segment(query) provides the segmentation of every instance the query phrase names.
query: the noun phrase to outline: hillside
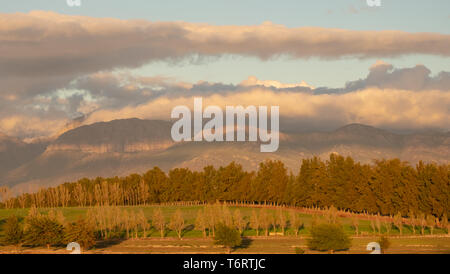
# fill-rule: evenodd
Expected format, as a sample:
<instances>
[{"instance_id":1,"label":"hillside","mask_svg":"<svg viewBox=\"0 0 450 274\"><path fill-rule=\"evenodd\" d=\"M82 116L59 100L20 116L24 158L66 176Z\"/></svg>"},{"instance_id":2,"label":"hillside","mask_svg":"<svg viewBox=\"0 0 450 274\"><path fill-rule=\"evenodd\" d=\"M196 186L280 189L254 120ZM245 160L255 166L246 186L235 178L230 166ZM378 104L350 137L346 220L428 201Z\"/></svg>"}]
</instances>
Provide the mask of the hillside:
<instances>
[{"instance_id":1,"label":"hillside","mask_svg":"<svg viewBox=\"0 0 450 274\"><path fill-rule=\"evenodd\" d=\"M27 144L17 139L0 135L0 179L2 185L16 186L33 185L53 185L86 177L125 175L135 172L140 174L156 165L166 170L176 167L188 167L196 171L207 165L225 165L232 161L242 164L246 170L256 170L258 163L266 159L277 159L282 161L296 173L302 159L317 156L326 159L332 153L353 157L357 161L368 164L375 159L396 158L415 164L420 160L442 163L450 163L450 134L433 132L408 134L403 135L360 124L351 124L329 132L315 132L283 134L278 152L268 154L259 152L259 143L234 143L226 142L218 143L196 142L174 143L170 136L171 123L164 121L128 119L92 124L69 130L50 143Z\"/></svg>"}]
</instances>

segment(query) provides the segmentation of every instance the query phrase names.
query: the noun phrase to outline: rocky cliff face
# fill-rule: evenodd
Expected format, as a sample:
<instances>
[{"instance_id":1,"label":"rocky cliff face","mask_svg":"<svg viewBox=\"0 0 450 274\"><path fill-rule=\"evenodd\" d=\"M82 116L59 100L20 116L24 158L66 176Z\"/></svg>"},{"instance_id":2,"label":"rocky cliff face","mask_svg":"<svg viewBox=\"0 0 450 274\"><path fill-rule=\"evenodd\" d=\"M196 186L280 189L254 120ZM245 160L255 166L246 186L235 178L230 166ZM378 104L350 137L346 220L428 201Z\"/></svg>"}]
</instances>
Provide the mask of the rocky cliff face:
<instances>
[{"instance_id":1,"label":"rocky cliff face","mask_svg":"<svg viewBox=\"0 0 450 274\"><path fill-rule=\"evenodd\" d=\"M47 147L47 152L61 152L108 153L124 153L145 152L160 151L168 148L174 144L170 136L171 123L163 121L153 121L134 119L129 119L125 120L117 120L106 123L97 123L92 125L80 127L62 134L56 141Z\"/></svg>"},{"instance_id":2,"label":"rocky cliff face","mask_svg":"<svg viewBox=\"0 0 450 274\"><path fill-rule=\"evenodd\" d=\"M96 153L111 153L115 152L120 153L150 152L154 151L161 151L166 149L170 147L174 144L172 141L150 141L146 142L135 143L115 144L100 144L96 145L86 144L53 144L49 146L46 150L48 152L73 152Z\"/></svg>"}]
</instances>

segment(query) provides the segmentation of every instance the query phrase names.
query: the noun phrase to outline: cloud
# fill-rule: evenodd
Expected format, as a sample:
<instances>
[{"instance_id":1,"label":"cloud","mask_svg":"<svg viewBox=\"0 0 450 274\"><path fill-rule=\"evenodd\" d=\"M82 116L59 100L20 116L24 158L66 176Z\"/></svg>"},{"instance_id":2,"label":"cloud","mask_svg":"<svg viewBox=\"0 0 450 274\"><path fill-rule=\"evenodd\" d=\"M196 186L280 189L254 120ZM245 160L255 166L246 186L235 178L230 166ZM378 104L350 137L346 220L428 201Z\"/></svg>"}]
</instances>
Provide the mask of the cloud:
<instances>
[{"instance_id":1,"label":"cloud","mask_svg":"<svg viewBox=\"0 0 450 274\"><path fill-rule=\"evenodd\" d=\"M410 68L395 68L387 63L379 61L371 67L366 78L350 82L342 89L314 88L309 86L304 82L288 84L273 80L260 80L252 76L237 85L228 85L220 83L200 82L193 84L162 76L138 76L123 72L99 72L78 78L65 88L44 96L37 96L32 99L18 103L14 97L0 102L0 131L16 136L29 137L54 135L78 125L124 118L162 119L168 120L173 107L179 105L192 105L193 97L203 97L205 104L214 104L224 107L228 105L279 105L282 117L281 130L291 130L314 129L327 130L350 123L361 123L393 129L420 129L429 128L449 130L450 112L449 72L441 72L435 76L430 76L430 71L422 65ZM79 118L73 123L73 118Z\"/></svg>"},{"instance_id":2,"label":"cloud","mask_svg":"<svg viewBox=\"0 0 450 274\"><path fill-rule=\"evenodd\" d=\"M289 84L285 84L275 80L260 80L255 77L255 76L251 76L246 80L242 81L240 84L242 86L256 86L273 87L279 89L289 88L306 87L312 89L315 87L308 85L305 81L301 81L300 83Z\"/></svg>"},{"instance_id":3,"label":"cloud","mask_svg":"<svg viewBox=\"0 0 450 274\"><path fill-rule=\"evenodd\" d=\"M106 102L97 100L95 109L85 114L84 118L76 122L76 126L117 119L133 118L169 120L173 107L180 105L188 105L192 110L194 97L202 96L204 105L217 105L223 108L228 105L269 105L280 105L281 127L282 131L297 131L308 128L321 129L330 129L350 123L361 123L381 127L402 130L432 128L450 130L450 92L438 90L423 90L417 91L387 88L383 89L372 87L350 92L317 94L311 91L307 92L290 89L277 89L272 87L256 86L234 86L228 91L225 85L203 84L210 88L208 92L204 92L195 85L189 89L178 89L176 85L169 85L161 89L153 92L161 92L157 96L131 95L142 100L131 99L121 104L111 102L119 99L107 96ZM70 120L61 115L56 115L54 111L50 111L44 115L29 117L24 115L0 118L0 130L16 136L25 133L29 136L46 136L60 133L62 128L70 129L73 125L67 125ZM118 94L120 89L125 93L129 82L116 88ZM139 90L133 90L137 95ZM147 88L143 87L141 92Z\"/></svg>"},{"instance_id":4,"label":"cloud","mask_svg":"<svg viewBox=\"0 0 450 274\"><path fill-rule=\"evenodd\" d=\"M35 116L15 114L0 118L0 131L5 132L10 136L19 136L25 139L32 139L42 137L50 137L55 134L67 124L68 120L64 116L59 118L55 117L47 117L43 116L39 117Z\"/></svg>"},{"instance_id":5,"label":"cloud","mask_svg":"<svg viewBox=\"0 0 450 274\"><path fill-rule=\"evenodd\" d=\"M167 118L174 103L189 103L194 96L203 96L205 100L222 104L248 104L279 103L285 116L302 121L307 120L325 127L348 122L360 122L381 126L385 125L414 128L429 127L448 128L448 92L450 88L450 72L441 72L433 77L425 66L395 69L391 65L380 62L371 67L367 78L349 82L342 89L315 88L303 82L291 84L282 83L274 79L260 80L252 76L238 85L205 82L187 83L162 76L141 77L122 72L151 62L163 60L175 62L192 58L207 58L230 54L256 57L264 60L282 55L298 58L316 57L330 59L349 57L364 58L424 54L450 56L450 35L435 33L410 33L398 31L358 31L312 27L290 28L269 23L253 26L218 26L180 22L153 22L142 20L125 20L66 15L51 12L36 11L28 13L0 14L0 132L23 137L46 136L58 133L64 127L71 127L73 118L79 118L75 124L129 117L154 118ZM424 113L425 117L420 117L418 112ZM113 73L117 69L122 73Z\"/></svg>"},{"instance_id":6,"label":"cloud","mask_svg":"<svg viewBox=\"0 0 450 274\"><path fill-rule=\"evenodd\" d=\"M151 61L182 58L195 54L202 56L214 56L226 54L234 54L248 56L254 56L265 59L282 55L288 55L294 58L320 57L325 58L338 58L349 56L360 58L395 56L409 54L430 54L450 56L450 35L434 33L411 33L399 31L359 31L313 27L290 28L268 22L257 26L218 26L180 22L153 22L141 20L123 20L108 18L95 18L82 16L64 15L51 12L35 11L28 13L0 14L0 75L7 76L35 77L51 75L55 77L66 75L78 76L98 71L121 67L136 67Z\"/></svg>"},{"instance_id":7,"label":"cloud","mask_svg":"<svg viewBox=\"0 0 450 274\"><path fill-rule=\"evenodd\" d=\"M325 124L344 125L350 123L361 123L375 126L402 129L437 128L450 129L450 93L434 90L414 92L414 91L372 88L344 94L324 94L316 95L308 93L289 92L285 91L279 92L262 88L255 88L250 90L225 94L213 94L203 98L203 105L218 105L224 109L226 105L276 105L280 106L281 119L295 119L297 125L314 123ZM164 96L135 107L126 107L115 110L99 110L87 118L86 123L91 123L116 119L136 117L144 119L169 119L172 108L178 105L186 105L193 108L193 96L170 98Z\"/></svg>"},{"instance_id":8,"label":"cloud","mask_svg":"<svg viewBox=\"0 0 450 274\"><path fill-rule=\"evenodd\" d=\"M450 91L450 72L443 71L435 76L430 76L431 72L428 68L423 65L416 65L415 67L409 68L394 69L393 65L378 60L377 63L371 66L369 74L365 79L349 82L346 84L345 91L352 91L372 87L383 88L402 89L415 91L436 89L437 90Z\"/></svg>"}]
</instances>

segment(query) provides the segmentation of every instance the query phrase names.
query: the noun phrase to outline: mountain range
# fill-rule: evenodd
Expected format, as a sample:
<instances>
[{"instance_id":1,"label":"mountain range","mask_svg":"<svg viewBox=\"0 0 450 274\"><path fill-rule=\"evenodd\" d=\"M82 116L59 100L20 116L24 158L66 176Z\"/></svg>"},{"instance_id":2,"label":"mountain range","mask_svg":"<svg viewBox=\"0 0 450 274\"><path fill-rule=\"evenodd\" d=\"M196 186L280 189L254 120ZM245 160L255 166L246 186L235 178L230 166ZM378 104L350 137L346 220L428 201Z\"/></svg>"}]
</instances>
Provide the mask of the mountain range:
<instances>
[{"instance_id":1,"label":"mountain range","mask_svg":"<svg viewBox=\"0 0 450 274\"><path fill-rule=\"evenodd\" d=\"M420 160L427 162L450 163L450 133L428 132L400 134L362 124L351 124L328 132L282 133L280 137L280 145L277 153L261 153L259 142L186 142L176 143L172 141L170 133L172 123L168 121L152 120L142 120L134 118L93 124L78 127L62 134L54 140L26 143L16 138L0 134L0 185L7 185L16 189L28 190L40 186L49 186L86 177L109 176L122 176L134 173L142 173L156 165L166 171L175 167L188 167L194 170L199 170L208 165L220 166L235 161L248 170L256 170L259 163L267 159L282 160L290 170L297 174L302 159L316 156L326 159L332 153L349 156L363 163L371 163L374 159L397 158L415 164Z\"/></svg>"}]
</instances>

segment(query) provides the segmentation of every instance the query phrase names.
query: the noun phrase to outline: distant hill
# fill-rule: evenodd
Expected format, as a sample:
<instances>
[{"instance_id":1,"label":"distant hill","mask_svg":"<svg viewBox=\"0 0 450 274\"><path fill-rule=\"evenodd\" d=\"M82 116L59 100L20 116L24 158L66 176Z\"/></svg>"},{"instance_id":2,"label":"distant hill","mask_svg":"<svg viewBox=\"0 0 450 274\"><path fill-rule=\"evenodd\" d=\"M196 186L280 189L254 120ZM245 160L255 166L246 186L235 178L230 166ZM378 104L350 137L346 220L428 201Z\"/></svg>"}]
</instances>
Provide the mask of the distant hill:
<instances>
[{"instance_id":1,"label":"distant hill","mask_svg":"<svg viewBox=\"0 0 450 274\"><path fill-rule=\"evenodd\" d=\"M50 143L27 144L11 137L0 135L0 182L4 185L14 186L35 185L53 185L85 177L110 176L123 176L134 172L141 173L157 165L165 170L177 167L188 167L195 170L201 169L207 165L225 165L232 161L242 164L246 169L257 169L258 163L267 159L277 159L283 161L293 172L297 173L302 159L317 156L326 159L332 153L350 156L363 163L369 163L375 159L396 158L416 164L419 160L450 163L450 134L433 132L409 134L403 135L360 124L351 124L330 132L315 132L291 134L283 133L277 153L261 153L259 144L246 142L194 142L174 143L170 136L171 122L151 120L127 119L97 123L69 130Z\"/></svg>"}]
</instances>

